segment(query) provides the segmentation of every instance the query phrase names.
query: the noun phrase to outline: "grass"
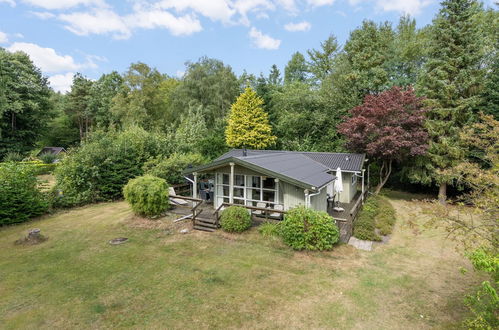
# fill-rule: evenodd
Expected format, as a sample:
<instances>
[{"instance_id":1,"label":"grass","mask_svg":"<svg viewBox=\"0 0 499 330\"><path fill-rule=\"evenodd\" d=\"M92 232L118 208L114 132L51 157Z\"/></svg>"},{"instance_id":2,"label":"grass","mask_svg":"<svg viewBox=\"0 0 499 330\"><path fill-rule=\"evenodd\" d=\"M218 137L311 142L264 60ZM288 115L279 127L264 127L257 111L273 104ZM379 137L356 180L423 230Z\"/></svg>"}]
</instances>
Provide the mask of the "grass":
<instances>
[{"instance_id":1,"label":"grass","mask_svg":"<svg viewBox=\"0 0 499 330\"><path fill-rule=\"evenodd\" d=\"M445 241L443 232L414 230L422 216L416 201L392 200L398 217L390 243L378 247L372 252L359 251L350 246L342 245L330 252L313 253L293 252L277 240L262 237L256 228L242 234L192 232L185 234L177 233L187 223L173 225L170 217L154 221L134 217L124 202L97 204L52 215L30 223L0 229L0 323L4 329L35 328L39 329L70 328L273 328L347 328L396 329L455 328L465 315L461 297L482 280L475 274L462 275L458 268L469 266L466 260L456 253L451 242ZM40 228L49 240L37 246L16 246L12 243L34 227ZM129 237L129 242L114 247L106 242L116 237Z\"/></svg>"}]
</instances>

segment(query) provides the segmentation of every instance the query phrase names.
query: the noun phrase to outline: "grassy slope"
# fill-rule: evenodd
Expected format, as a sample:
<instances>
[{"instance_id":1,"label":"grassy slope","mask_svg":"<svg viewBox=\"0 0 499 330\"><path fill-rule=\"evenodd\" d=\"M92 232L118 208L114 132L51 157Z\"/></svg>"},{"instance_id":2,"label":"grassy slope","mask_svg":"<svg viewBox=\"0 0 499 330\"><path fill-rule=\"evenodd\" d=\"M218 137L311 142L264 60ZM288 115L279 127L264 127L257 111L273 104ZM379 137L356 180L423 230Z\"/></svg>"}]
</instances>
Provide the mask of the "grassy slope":
<instances>
[{"instance_id":1,"label":"grassy slope","mask_svg":"<svg viewBox=\"0 0 499 330\"><path fill-rule=\"evenodd\" d=\"M462 317L461 298L480 278L460 275L458 267L468 265L436 231L421 232L416 219L420 216L416 202L391 199L399 217L390 244L381 246L371 253L358 251L349 246L340 246L335 251L326 253L294 253L277 242L263 240L255 230L240 236L217 233L208 234L196 232L185 235L177 234L177 227L168 233L163 229L170 227L170 219L166 219L154 230L147 221L134 218L124 202L94 205L59 214L34 222L0 230L0 324L4 328L77 328L127 327L146 328L290 328L407 328L454 327ZM13 242L34 226L50 237L48 241L38 246L14 246ZM131 241L120 246L109 246L107 240L120 236L130 237Z\"/></svg>"}]
</instances>

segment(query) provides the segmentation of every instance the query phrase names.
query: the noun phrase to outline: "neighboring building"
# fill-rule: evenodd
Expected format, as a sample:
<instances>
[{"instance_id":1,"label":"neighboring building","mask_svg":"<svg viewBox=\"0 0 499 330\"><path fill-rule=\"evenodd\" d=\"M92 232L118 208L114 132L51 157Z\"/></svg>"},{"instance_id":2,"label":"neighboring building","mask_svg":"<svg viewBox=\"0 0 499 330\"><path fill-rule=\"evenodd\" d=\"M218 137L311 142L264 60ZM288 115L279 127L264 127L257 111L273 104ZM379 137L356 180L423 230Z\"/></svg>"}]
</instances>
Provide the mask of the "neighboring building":
<instances>
[{"instance_id":1,"label":"neighboring building","mask_svg":"<svg viewBox=\"0 0 499 330\"><path fill-rule=\"evenodd\" d=\"M44 154L48 154L59 155L64 153L67 151L62 147L45 147L37 154L37 158L38 157Z\"/></svg>"},{"instance_id":2,"label":"neighboring building","mask_svg":"<svg viewBox=\"0 0 499 330\"><path fill-rule=\"evenodd\" d=\"M268 208L273 208L277 204L281 204L284 210L300 205L323 211L330 211L331 203L327 202L338 198L341 204L346 204L354 202L355 195L359 196L358 190L365 190L364 170L365 154L347 153L305 152L267 150L247 150L235 149L230 151L208 164L193 168L185 169L184 174L193 174L195 186L193 197L199 196L198 176L212 176L214 180L213 199L215 209L225 202L252 206L264 202ZM337 168L341 168L343 192L337 194L333 189Z\"/></svg>"}]
</instances>

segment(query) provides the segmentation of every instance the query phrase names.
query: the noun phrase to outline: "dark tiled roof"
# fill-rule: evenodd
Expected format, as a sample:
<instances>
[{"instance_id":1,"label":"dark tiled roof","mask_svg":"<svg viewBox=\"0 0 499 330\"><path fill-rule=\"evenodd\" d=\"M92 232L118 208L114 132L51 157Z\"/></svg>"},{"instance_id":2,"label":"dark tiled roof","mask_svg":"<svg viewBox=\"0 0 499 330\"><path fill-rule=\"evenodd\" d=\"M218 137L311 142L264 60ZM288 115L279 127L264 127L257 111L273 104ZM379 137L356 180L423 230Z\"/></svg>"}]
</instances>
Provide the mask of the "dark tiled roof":
<instances>
[{"instance_id":1,"label":"dark tiled roof","mask_svg":"<svg viewBox=\"0 0 499 330\"><path fill-rule=\"evenodd\" d=\"M301 182L316 188L321 187L334 179L334 176L328 173L329 168L299 153L268 153L264 154L242 157L235 157L238 159L275 173L277 173L282 176L288 178Z\"/></svg>"},{"instance_id":2,"label":"dark tiled roof","mask_svg":"<svg viewBox=\"0 0 499 330\"><path fill-rule=\"evenodd\" d=\"M330 169L335 170L339 167L344 171L348 171L361 172L365 158L365 154L347 153L338 153L316 152L298 152L292 151L270 150L247 150L247 154L246 158L253 156L280 154L299 154L307 157L325 166ZM232 157L243 157L243 149L233 149L215 160L220 160Z\"/></svg>"},{"instance_id":3,"label":"dark tiled roof","mask_svg":"<svg viewBox=\"0 0 499 330\"><path fill-rule=\"evenodd\" d=\"M65 152L65 149L62 147L45 147L38 153L38 157L39 156L43 154L52 154L56 155L60 153L61 152Z\"/></svg>"}]
</instances>

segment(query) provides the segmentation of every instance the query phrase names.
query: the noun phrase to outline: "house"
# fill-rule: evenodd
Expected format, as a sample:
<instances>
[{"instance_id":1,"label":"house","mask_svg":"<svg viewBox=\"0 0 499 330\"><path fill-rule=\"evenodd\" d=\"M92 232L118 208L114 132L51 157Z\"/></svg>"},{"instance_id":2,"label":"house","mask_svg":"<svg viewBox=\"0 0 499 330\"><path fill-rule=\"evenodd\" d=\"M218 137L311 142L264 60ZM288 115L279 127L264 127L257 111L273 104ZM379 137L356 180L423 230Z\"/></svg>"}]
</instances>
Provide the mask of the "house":
<instances>
[{"instance_id":1,"label":"house","mask_svg":"<svg viewBox=\"0 0 499 330\"><path fill-rule=\"evenodd\" d=\"M42 156L40 155L46 154L61 155L59 154L64 153L67 151L62 147L44 147L37 155L37 157Z\"/></svg>"},{"instance_id":2,"label":"house","mask_svg":"<svg viewBox=\"0 0 499 330\"><path fill-rule=\"evenodd\" d=\"M270 150L255 150L235 149L226 153L208 164L184 170L185 175L193 174L193 184L198 189L193 189L193 197L199 197L199 185L201 177L210 177L213 181L213 187L210 192L215 210L223 203L231 203L249 206L265 203L267 208L274 208L279 203L285 211L296 206L301 205L318 210L331 212L333 202L339 202L341 206L347 206L359 199L365 189L366 180L364 167L365 155L352 153L304 152ZM339 167L341 171L343 192L339 193L334 190L334 183L338 176L336 172Z\"/></svg>"}]
</instances>

